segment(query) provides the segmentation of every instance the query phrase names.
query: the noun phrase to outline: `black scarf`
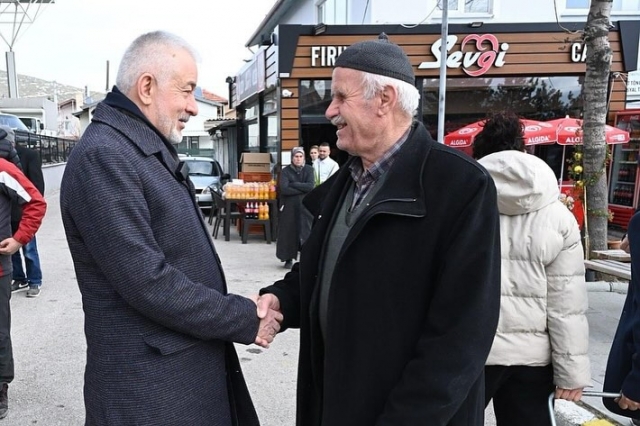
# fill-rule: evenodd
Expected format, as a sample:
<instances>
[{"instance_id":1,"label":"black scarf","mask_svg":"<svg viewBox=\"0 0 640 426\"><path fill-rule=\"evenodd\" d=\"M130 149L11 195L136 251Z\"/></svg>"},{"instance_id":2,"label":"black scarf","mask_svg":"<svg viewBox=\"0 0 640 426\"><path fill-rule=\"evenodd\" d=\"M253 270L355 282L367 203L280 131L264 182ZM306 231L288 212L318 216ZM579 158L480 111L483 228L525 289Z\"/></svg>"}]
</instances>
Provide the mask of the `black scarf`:
<instances>
[{"instance_id":1,"label":"black scarf","mask_svg":"<svg viewBox=\"0 0 640 426\"><path fill-rule=\"evenodd\" d=\"M169 142L148 119L142 112L136 104L132 101L115 86L113 86L112 91L108 93L103 102L109 106L119 110L124 113L147 124L161 139L173 157L177 159L177 151L174 145Z\"/></svg>"}]
</instances>

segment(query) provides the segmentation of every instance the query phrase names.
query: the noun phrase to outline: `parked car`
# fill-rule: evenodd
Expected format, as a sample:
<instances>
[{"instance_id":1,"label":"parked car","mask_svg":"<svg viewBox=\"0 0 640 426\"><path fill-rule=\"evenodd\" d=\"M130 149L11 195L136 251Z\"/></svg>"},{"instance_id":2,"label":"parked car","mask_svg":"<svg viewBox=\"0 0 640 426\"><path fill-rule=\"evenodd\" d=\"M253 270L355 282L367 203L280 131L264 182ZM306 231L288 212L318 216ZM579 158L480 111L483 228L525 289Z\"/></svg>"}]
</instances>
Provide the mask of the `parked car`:
<instances>
[{"instance_id":1,"label":"parked car","mask_svg":"<svg viewBox=\"0 0 640 426\"><path fill-rule=\"evenodd\" d=\"M180 160L189 166L189 176L195 187L196 193L196 198L199 206L204 209L208 209L212 207L213 203L211 193L212 189L221 193L221 188L230 178L230 174L224 174L221 166L216 160L206 157L195 157L180 155Z\"/></svg>"}]
</instances>

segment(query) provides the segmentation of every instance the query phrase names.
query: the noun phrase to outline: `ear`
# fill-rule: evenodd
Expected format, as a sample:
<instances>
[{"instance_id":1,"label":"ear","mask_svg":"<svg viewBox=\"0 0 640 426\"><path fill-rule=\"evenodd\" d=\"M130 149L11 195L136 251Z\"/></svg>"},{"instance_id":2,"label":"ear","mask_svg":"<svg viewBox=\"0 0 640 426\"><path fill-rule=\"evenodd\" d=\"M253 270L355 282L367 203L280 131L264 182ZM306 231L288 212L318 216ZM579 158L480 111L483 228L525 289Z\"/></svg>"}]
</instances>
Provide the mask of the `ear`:
<instances>
[{"instance_id":1,"label":"ear","mask_svg":"<svg viewBox=\"0 0 640 426\"><path fill-rule=\"evenodd\" d=\"M383 88L379 95L380 99L380 104L378 109L380 116L385 115L389 113L394 109L397 102L397 93L396 88L390 85L388 85Z\"/></svg>"},{"instance_id":2,"label":"ear","mask_svg":"<svg viewBox=\"0 0 640 426\"><path fill-rule=\"evenodd\" d=\"M156 81L154 76L149 73L144 73L138 78L136 86L137 92L138 97L143 105L147 106L151 104L156 85Z\"/></svg>"}]
</instances>

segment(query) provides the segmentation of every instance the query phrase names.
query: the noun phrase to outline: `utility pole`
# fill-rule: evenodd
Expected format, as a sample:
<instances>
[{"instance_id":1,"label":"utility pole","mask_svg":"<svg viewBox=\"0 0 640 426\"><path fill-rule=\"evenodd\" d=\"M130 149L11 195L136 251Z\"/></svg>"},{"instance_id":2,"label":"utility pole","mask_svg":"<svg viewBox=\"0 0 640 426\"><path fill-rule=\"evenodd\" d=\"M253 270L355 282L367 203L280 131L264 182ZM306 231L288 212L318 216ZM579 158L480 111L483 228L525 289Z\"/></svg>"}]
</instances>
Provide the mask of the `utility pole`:
<instances>
[{"instance_id":1,"label":"utility pole","mask_svg":"<svg viewBox=\"0 0 640 426\"><path fill-rule=\"evenodd\" d=\"M6 35L0 31L0 37L10 49L6 54L6 59L8 86L8 94L9 98L19 98L18 85L18 81L15 62L15 54L13 48L22 27L34 22L39 15L42 7L51 3L55 3L55 0L0 0L0 23L4 27L11 27L10 33ZM33 11L30 7L35 4Z\"/></svg>"},{"instance_id":2,"label":"utility pole","mask_svg":"<svg viewBox=\"0 0 640 426\"><path fill-rule=\"evenodd\" d=\"M439 96L438 119L438 128L437 141L440 143L444 143L445 103L446 105L446 84L447 72L446 68L448 27L448 0L442 0L442 12L441 35L441 55L439 81Z\"/></svg>"}]
</instances>

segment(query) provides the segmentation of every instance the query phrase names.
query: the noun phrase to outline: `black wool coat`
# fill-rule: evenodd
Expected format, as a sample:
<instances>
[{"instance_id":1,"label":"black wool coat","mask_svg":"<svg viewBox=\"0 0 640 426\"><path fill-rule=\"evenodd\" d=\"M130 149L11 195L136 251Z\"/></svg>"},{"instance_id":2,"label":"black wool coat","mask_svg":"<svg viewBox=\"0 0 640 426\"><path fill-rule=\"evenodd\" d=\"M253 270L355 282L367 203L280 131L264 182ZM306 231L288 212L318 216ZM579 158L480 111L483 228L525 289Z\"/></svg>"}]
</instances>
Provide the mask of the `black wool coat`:
<instances>
[{"instance_id":1,"label":"black wool coat","mask_svg":"<svg viewBox=\"0 0 640 426\"><path fill-rule=\"evenodd\" d=\"M640 278L637 273L640 269L640 214L636 212L630 221L628 227L628 237L630 244L631 266L632 274L625 302L608 358L603 389L606 392L622 393L633 401L640 402ZM607 409L617 414L640 420L640 411L622 410L613 398L604 398L603 402Z\"/></svg>"},{"instance_id":2,"label":"black wool coat","mask_svg":"<svg viewBox=\"0 0 640 426\"><path fill-rule=\"evenodd\" d=\"M299 172L291 164L282 170L279 182L279 193L280 203L278 225L278 233L276 254L277 258L283 261L297 259L298 252L301 244L301 237L303 233L302 227L309 224L303 219L303 213L302 198L314 188L314 171L312 166L304 165Z\"/></svg>"},{"instance_id":3,"label":"black wool coat","mask_svg":"<svg viewBox=\"0 0 640 426\"><path fill-rule=\"evenodd\" d=\"M82 297L87 347L84 393L87 425L204 426L259 425L232 342L253 343L258 329L255 304L248 299L228 293L218 256L189 186L176 172L179 162L177 156L147 123L130 113L126 113L103 102L97 106L92 122L70 155L62 181L60 196L63 221Z\"/></svg>"},{"instance_id":4,"label":"black wool coat","mask_svg":"<svg viewBox=\"0 0 640 426\"><path fill-rule=\"evenodd\" d=\"M303 202L315 216L314 226L301 252L301 259L282 280L260 292L273 293L279 298L284 316L284 327L300 328L300 346L297 397L297 426L482 426L484 415L483 369L496 331L500 299L500 257L499 218L495 187L489 174L471 158L433 141L422 124L416 124L379 190L366 206L347 236L337 260L328 297L327 340L322 339L319 323L319 277L325 252L326 238L346 187L353 184L348 165L310 193Z\"/></svg>"}]
</instances>

